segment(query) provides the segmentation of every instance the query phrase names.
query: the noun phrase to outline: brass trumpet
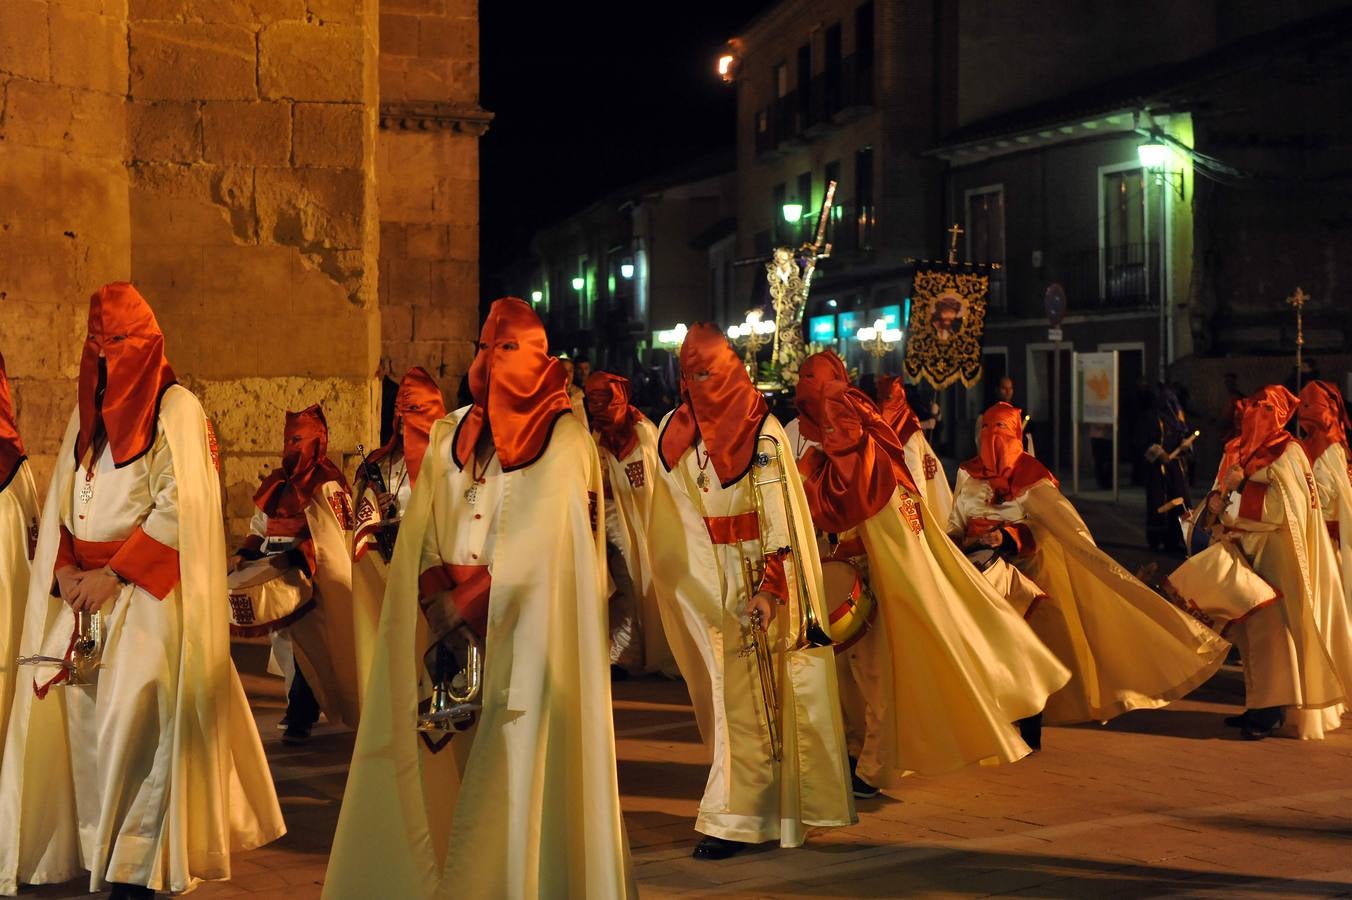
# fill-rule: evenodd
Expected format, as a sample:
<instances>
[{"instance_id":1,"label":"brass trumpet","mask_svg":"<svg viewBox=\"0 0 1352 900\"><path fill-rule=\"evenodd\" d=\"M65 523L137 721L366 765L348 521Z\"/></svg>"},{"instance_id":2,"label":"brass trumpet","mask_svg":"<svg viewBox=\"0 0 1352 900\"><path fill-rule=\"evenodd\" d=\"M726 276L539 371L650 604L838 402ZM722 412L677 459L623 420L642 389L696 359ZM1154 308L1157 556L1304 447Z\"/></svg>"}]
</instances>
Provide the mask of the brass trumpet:
<instances>
[{"instance_id":1,"label":"brass trumpet","mask_svg":"<svg viewBox=\"0 0 1352 900\"><path fill-rule=\"evenodd\" d=\"M748 600L755 595L763 580L769 559L789 553L793 559L785 563L792 566L797 617L796 633L785 643L789 651L829 646L833 643L813 609L802 563L803 548L799 546L797 524L793 513L788 479L783 467L784 457L780 443L774 436L762 435L758 438L751 476L753 503L760 529L758 556L743 561L743 578ZM773 760L782 760L782 741L776 670L766 626L758 612L753 614L739 655L744 657L754 655L757 662L762 707ZM774 547L764 495L765 488L778 485L789 546ZM777 471L767 477L757 477L756 470L769 468L773 462Z\"/></svg>"},{"instance_id":2,"label":"brass trumpet","mask_svg":"<svg viewBox=\"0 0 1352 900\"><path fill-rule=\"evenodd\" d=\"M75 629L67 657L54 657L37 654L18 658L17 664L21 666L49 664L59 666L67 672L67 678L57 683L72 686L87 686L94 683L94 674L98 666L105 638L101 613L92 611L81 611L75 614Z\"/></svg>"},{"instance_id":3,"label":"brass trumpet","mask_svg":"<svg viewBox=\"0 0 1352 900\"><path fill-rule=\"evenodd\" d=\"M439 641L433 649L433 690L429 708L418 716L417 732L429 734L441 734L469 728L483 705L479 701L482 688L483 672L483 654L478 640L466 629L460 628L457 635L463 643L464 664L460 666L455 651L445 643L449 637Z\"/></svg>"}]
</instances>

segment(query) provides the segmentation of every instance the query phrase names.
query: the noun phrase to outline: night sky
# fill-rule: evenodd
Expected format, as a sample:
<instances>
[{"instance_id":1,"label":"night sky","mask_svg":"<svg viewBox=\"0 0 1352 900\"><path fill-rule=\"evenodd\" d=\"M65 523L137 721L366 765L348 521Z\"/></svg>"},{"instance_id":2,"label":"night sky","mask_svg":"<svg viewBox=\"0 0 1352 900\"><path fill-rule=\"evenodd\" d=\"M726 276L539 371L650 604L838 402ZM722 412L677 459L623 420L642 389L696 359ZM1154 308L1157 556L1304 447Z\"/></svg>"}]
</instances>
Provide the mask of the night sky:
<instances>
[{"instance_id":1,"label":"night sky","mask_svg":"<svg viewBox=\"0 0 1352 900\"><path fill-rule=\"evenodd\" d=\"M730 0L697 4L644 4L598 0L576 3L522 4L496 0L481 2L482 105L497 115L481 146L481 235L482 289L485 299L502 294L501 267L526 254L532 233L577 211L606 192L735 142L735 90L720 83L713 68L722 45L767 5L770 0Z\"/></svg>"}]
</instances>

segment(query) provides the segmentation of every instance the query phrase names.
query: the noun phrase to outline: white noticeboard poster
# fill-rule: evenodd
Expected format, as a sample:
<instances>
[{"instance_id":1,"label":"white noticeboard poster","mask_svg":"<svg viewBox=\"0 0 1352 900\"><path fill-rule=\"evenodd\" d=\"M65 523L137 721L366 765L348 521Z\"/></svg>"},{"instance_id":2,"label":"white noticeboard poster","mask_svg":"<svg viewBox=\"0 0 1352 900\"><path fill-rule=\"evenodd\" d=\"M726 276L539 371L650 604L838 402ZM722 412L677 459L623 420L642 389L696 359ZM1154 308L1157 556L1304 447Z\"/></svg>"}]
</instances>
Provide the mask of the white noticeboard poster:
<instances>
[{"instance_id":1,"label":"white noticeboard poster","mask_svg":"<svg viewBox=\"0 0 1352 900\"><path fill-rule=\"evenodd\" d=\"M1081 421L1088 424L1114 424L1116 420L1117 400L1118 395L1116 354L1112 350L1105 352L1081 353L1076 354L1081 403Z\"/></svg>"}]
</instances>

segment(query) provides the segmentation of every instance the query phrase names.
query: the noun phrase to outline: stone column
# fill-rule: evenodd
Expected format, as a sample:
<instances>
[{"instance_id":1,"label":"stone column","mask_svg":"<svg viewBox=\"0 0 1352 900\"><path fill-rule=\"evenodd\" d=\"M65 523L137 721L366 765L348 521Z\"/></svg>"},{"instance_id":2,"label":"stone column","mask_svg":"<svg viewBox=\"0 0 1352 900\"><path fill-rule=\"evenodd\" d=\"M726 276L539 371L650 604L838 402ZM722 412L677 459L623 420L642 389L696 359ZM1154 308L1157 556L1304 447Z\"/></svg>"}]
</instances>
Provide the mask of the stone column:
<instances>
[{"instance_id":1,"label":"stone column","mask_svg":"<svg viewBox=\"0 0 1352 900\"><path fill-rule=\"evenodd\" d=\"M228 531L233 542L244 534L259 476L279 462L284 412L321 402L330 426L330 455L346 463L358 441L372 442L375 424L374 375L378 362L377 268L379 224L376 190L377 61L377 0L268 0L264 2L205 3L188 0L132 0L129 13L130 80L128 114L131 277L151 302L165 331L170 358L185 383L199 394L215 424L222 451Z\"/></svg>"}]
</instances>

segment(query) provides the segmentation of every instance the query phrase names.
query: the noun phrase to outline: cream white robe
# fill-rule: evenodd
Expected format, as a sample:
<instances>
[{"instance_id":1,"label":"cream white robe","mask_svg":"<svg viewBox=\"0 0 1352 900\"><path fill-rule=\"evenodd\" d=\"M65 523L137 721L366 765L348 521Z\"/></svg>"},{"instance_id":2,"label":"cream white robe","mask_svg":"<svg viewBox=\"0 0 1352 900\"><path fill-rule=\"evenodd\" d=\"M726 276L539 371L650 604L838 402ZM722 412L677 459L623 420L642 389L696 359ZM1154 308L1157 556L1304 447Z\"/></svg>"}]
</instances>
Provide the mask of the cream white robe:
<instances>
[{"instance_id":1,"label":"cream white robe","mask_svg":"<svg viewBox=\"0 0 1352 900\"><path fill-rule=\"evenodd\" d=\"M356 670L356 683L359 699L364 700L365 683L373 659L382 603L388 577L389 565L378 550L373 528L380 520L375 490L360 477L354 483L355 498L355 527L352 537L352 594L353 634ZM384 460L386 486L395 498L397 505L396 519L401 519L407 509L412 489L403 457L401 453L396 458Z\"/></svg>"},{"instance_id":2,"label":"cream white robe","mask_svg":"<svg viewBox=\"0 0 1352 900\"><path fill-rule=\"evenodd\" d=\"M922 492L925 504L942 525L948 521L952 509L953 493L941 461L928 442L922 429L917 429L903 446L906 465L913 479Z\"/></svg>"},{"instance_id":3,"label":"cream white robe","mask_svg":"<svg viewBox=\"0 0 1352 900\"><path fill-rule=\"evenodd\" d=\"M604 567L600 470L589 434L571 414L557 418L547 451L535 463L504 475L494 456L473 507L463 499L473 476L453 463L450 452L463 408L436 424L404 519L389 575L364 711L324 888L325 898L421 898L636 897L618 794L609 680L606 614L601 602ZM484 658L483 709L477 724L435 753L415 730L419 699L431 691L422 656L431 644L418 601L420 575L428 565L488 564L492 574Z\"/></svg>"},{"instance_id":4,"label":"cream white robe","mask_svg":"<svg viewBox=\"0 0 1352 900\"><path fill-rule=\"evenodd\" d=\"M646 419L640 419L634 425L639 442L629 455L620 460L598 443L603 478L607 487L606 520L606 540L619 551L620 560L611 560L611 571L622 596L612 596L611 603L624 605L618 618L612 608L612 643L619 652L612 651L612 661L635 671L661 673L672 677L678 673L674 657L667 642L654 580L649 546L652 499L661 466L658 456L656 427ZM617 561L623 566L623 573L615 572ZM620 630L615 627L617 617L622 623ZM617 640L617 631L623 631L623 639Z\"/></svg>"},{"instance_id":5,"label":"cream white robe","mask_svg":"<svg viewBox=\"0 0 1352 900\"><path fill-rule=\"evenodd\" d=\"M1341 444L1331 444L1314 462L1312 468L1322 514L1331 535L1335 533L1339 536L1333 543L1339 563L1338 567L1347 608L1352 612L1352 482L1346 450Z\"/></svg>"},{"instance_id":6,"label":"cream white robe","mask_svg":"<svg viewBox=\"0 0 1352 900\"><path fill-rule=\"evenodd\" d=\"M1253 613L1230 629L1245 664L1246 705L1251 708L1287 707L1287 730L1303 739L1321 739L1326 731L1337 728L1352 685L1352 636L1337 560L1318 506L1319 498L1312 470L1300 444L1291 442L1277 460L1248 479L1251 485L1266 485L1259 517L1251 517L1239 491L1234 493L1221 519L1230 537L1236 540L1258 574L1281 592L1280 600Z\"/></svg>"},{"instance_id":7,"label":"cream white robe","mask_svg":"<svg viewBox=\"0 0 1352 900\"><path fill-rule=\"evenodd\" d=\"M1106 721L1132 709L1160 707L1183 696L1210 678L1223 662L1229 644L1142 583L1096 546L1087 526L1054 484L1043 480L1003 503L994 503L991 486L959 469L948 531L961 539L972 517L1027 524L1036 543L1032 552L1013 561L1047 596L1033 610L1027 621L1045 644L1072 673L1071 682L1048 701L1045 716L1046 723Z\"/></svg>"},{"instance_id":8,"label":"cream white robe","mask_svg":"<svg viewBox=\"0 0 1352 900\"><path fill-rule=\"evenodd\" d=\"M948 538L942 523L921 506L920 497L899 486L892 502L857 528L868 553L869 580L878 603L877 619L869 632L843 654L865 662L851 666L867 707L867 726L857 770L862 779L878 787L897 788L905 774L942 774L974 763L1013 763L1031 752L1012 723L1041 712L1050 696L1066 684L1071 675L1042 644L1030 628Z\"/></svg>"},{"instance_id":9,"label":"cream white robe","mask_svg":"<svg viewBox=\"0 0 1352 900\"><path fill-rule=\"evenodd\" d=\"M31 557L35 551L39 524L39 498L27 460L20 462L9 483L0 494L0 745L1 749L17 682L22 679L15 662L20 654L20 642L27 598Z\"/></svg>"},{"instance_id":10,"label":"cream white robe","mask_svg":"<svg viewBox=\"0 0 1352 900\"><path fill-rule=\"evenodd\" d=\"M19 884L63 882L89 870L91 891L104 888L107 881L143 884L162 891L185 891L199 881L229 878L231 852L261 846L285 832L259 736L229 652L224 533L217 473L212 466L205 415L195 396L175 385L162 398L154 447L139 460L114 473L100 461L98 477L105 481L83 514L94 530L110 521L141 522L151 534L150 517L164 518L154 530L179 549L180 583L161 601L131 583L105 611L106 642L95 686L54 688L40 701L31 688L16 691L0 777L0 893L13 894ZM78 413L71 416L47 499L33 572L50 574L31 578L21 653L62 656L73 632L73 617L65 602L49 594L62 524L74 525L74 443L78 430ZM43 683L56 674L52 666L36 666L30 678ZM127 509L129 496L151 503L150 509ZM106 490L110 476L129 490L122 494Z\"/></svg>"},{"instance_id":11,"label":"cream white robe","mask_svg":"<svg viewBox=\"0 0 1352 900\"><path fill-rule=\"evenodd\" d=\"M807 826L842 826L856 823L832 647L785 651L785 640L796 637L800 605L809 602L821 623L827 622L819 560L811 519L789 439L773 416L767 416L760 435L775 438L781 446L797 553L786 560L790 596L770 627L781 714L782 763L774 763L763 718L758 670L754 656L742 654L748 597L742 573L743 562L763 552L758 541L715 545L703 518L753 512L751 476L762 482L779 474L778 464L754 465L750 474L724 490L710 466L708 492L700 490L696 448L687 451L670 472L663 470L654 498L650 535L655 579L672 648L689 689L701 732L714 757L695 828L703 834L745 842L779 841L782 847L797 847L805 841ZM789 545L789 524L777 485L765 490L768 535L773 548ZM801 597L796 587L793 566L800 565L809 596Z\"/></svg>"}]
</instances>

